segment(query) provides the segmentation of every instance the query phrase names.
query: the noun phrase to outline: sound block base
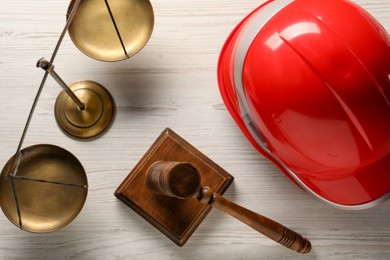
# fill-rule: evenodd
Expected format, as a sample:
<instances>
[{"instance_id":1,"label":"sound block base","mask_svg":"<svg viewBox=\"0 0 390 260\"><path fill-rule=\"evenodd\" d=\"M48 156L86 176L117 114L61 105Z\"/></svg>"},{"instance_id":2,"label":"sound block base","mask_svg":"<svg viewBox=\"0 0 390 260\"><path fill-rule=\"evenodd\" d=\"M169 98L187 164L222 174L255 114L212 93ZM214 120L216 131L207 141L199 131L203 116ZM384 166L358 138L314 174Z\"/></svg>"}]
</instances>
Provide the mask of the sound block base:
<instances>
[{"instance_id":1,"label":"sound block base","mask_svg":"<svg viewBox=\"0 0 390 260\"><path fill-rule=\"evenodd\" d=\"M210 205L200 203L196 198L190 199L180 199L154 194L148 187L146 183L146 175L148 167L155 161L173 161L188 162L195 166L199 171L202 179L202 186L208 186L217 193L222 195L234 180L232 176L170 129L166 128L161 134L135 167L116 190L115 195L122 201L154 226L179 246L183 246L187 241L211 209Z\"/></svg>"}]
</instances>

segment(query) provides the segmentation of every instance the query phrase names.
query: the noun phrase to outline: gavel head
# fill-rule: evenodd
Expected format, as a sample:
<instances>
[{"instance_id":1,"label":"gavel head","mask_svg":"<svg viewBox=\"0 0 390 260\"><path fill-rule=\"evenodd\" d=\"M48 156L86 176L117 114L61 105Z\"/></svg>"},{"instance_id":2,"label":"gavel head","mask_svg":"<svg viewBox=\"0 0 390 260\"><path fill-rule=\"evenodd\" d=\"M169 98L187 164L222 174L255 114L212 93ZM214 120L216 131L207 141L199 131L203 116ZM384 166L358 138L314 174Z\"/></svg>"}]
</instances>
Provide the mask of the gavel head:
<instances>
[{"instance_id":1,"label":"gavel head","mask_svg":"<svg viewBox=\"0 0 390 260\"><path fill-rule=\"evenodd\" d=\"M164 161L157 161L151 164L147 170L146 181L148 186L153 192L157 194L162 195L173 197L181 199L191 198L198 195L201 189L201 178L198 170L191 164L186 162Z\"/></svg>"}]
</instances>

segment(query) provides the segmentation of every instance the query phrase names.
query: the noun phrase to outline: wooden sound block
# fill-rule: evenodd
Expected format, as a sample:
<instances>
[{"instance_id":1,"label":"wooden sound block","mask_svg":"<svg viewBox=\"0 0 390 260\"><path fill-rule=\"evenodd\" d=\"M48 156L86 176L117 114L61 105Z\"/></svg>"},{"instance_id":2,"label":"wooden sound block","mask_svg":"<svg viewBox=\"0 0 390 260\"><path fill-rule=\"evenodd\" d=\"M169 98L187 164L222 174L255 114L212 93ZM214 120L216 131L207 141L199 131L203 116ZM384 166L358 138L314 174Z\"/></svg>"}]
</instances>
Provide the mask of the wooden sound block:
<instances>
[{"instance_id":1,"label":"wooden sound block","mask_svg":"<svg viewBox=\"0 0 390 260\"><path fill-rule=\"evenodd\" d=\"M232 176L174 132L167 127L161 134L135 167L116 190L115 195L159 230L179 246L183 246L211 209L209 205L200 203L196 198L190 199L179 199L153 193L148 187L146 183L146 175L148 167L155 161L171 161L188 162L195 166L199 171L202 181L202 186L208 186L218 194L223 194L233 181L233 176Z\"/></svg>"}]
</instances>

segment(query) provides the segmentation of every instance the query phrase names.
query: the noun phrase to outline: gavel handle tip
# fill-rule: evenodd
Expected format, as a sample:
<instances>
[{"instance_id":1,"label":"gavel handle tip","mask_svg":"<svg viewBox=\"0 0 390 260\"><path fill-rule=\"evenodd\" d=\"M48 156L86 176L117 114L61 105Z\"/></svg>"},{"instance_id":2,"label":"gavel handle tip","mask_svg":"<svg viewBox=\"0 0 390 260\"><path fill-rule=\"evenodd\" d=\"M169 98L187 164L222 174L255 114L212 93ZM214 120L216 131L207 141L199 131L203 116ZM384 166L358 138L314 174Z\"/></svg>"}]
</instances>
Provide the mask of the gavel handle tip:
<instances>
[{"instance_id":1,"label":"gavel handle tip","mask_svg":"<svg viewBox=\"0 0 390 260\"><path fill-rule=\"evenodd\" d=\"M298 252L302 254L306 254L310 252L312 247L310 241L305 238L304 239L304 244L303 248L299 251Z\"/></svg>"}]
</instances>

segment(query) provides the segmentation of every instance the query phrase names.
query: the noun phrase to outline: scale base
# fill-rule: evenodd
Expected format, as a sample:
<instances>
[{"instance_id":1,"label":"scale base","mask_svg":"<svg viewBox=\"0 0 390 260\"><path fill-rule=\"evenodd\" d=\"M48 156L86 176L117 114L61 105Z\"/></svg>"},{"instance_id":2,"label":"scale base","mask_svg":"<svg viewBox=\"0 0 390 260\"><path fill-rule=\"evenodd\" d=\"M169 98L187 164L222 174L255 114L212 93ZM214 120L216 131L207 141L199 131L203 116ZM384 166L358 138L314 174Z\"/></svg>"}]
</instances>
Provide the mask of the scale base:
<instances>
[{"instance_id":1,"label":"scale base","mask_svg":"<svg viewBox=\"0 0 390 260\"><path fill-rule=\"evenodd\" d=\"M113 99L109 92L101 85L92 81L79 81L71 84L69 87L80 100L85 104L85 108L82 111L71 98L63 90L59 95L55 104L55 118L60 128L71 137L78 139L92 139L100 136L110 127L114 117L115 111L115 104Z\"/></svg>"},{"instance_id":2,"label":"scale base","mask_svg":"<svg viewBox=\"0 0 390 260\"><path fill-rule=\"evenodd\" d=\"M146 181L146 175L148 167L155 161L173 161L188 162L198 169L201 176L202 185L206 185L219 194L223 194L233 181L233 177L191 145L167 127L162 133L118 188L115 192L116 196L159 230L179 246L183 246L211 209L209 205L200 203L196 198L190 199L180 199L154 194L148 187Z\"/></svg>"}]
</instances>

